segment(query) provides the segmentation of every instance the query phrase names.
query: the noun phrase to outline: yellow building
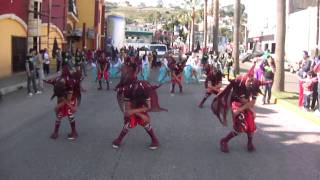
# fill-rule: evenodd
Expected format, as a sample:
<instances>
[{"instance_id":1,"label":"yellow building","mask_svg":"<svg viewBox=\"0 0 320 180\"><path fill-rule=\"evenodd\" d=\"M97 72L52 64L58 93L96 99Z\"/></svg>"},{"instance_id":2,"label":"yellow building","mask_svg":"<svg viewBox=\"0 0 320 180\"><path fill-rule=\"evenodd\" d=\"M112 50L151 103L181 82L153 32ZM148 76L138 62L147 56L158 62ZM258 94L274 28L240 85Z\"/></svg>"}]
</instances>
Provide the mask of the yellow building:
<instances>
[{"instance_id":1,"label":"yellow building","mask_svg":"<svg viewBox=\"0 0 320 180\"><path fill-rule=\"evenodd\" d=\"M85 30L84 36L85 38L77 42L77 47L80 48L86 47L88 49L98 49L103 48L104 30L104 0L78 0L77 2L78 14L79 21L76 25L76 29L77 29L82 32L84 28Z\"/></svg>"},{"instance_id":2,"label":"yellow building","mask_svg":"<svg viewBox=\"0 0 320 180\"><path fill-rule=\"evenodd\" d=\"M32 48L39 50L47 48L51 58L55 38L57 41L58 47L65 50L86 47L89 49L94 49L103 48L104 28L104 0L29 0L27 1L5 1L1 4L0 9L0 78L6 77L25 70L25 63L27 51ZM50 11L53 17L60 17L49 20ZM48 39L48 22L50 22L49 35ZM55 64L55 60L51 59L51 64Z\"/></svg>"},{"instance_id":3,"label":"yellow building","mask_svg":"<svg viewBox=\"0 0 320 180\"><path fill-rule=\"evenodd\" d=\"M24 59L27 42L27 24L20 18L14 14L5 14L0 16L0 37L1 41L0 46L0 78L3 77L10 76L13 72L17 72L21 71L24 67L23 67L25 59ZM14 58L20 62L13 63ZM13 55L18 56L13 58Z\"/></svg>"}]
</instances>

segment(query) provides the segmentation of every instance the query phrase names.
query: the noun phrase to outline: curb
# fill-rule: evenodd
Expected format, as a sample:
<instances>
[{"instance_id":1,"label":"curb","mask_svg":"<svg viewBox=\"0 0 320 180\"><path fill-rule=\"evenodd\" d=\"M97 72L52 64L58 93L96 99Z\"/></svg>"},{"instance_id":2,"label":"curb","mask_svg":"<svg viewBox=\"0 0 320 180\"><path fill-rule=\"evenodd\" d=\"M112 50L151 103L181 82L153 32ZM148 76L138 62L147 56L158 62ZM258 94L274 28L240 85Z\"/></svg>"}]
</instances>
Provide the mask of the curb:
<instances>
[{"instance_id":1,"label":"curb","mask_svg":"<svg viewBox=\"0 0 320 180\"><path fill-rule=\"evenodd\" d=\"M320 117L315 116L312 112L306 112L302 110L299 107L289 103L283 100L279 99L275 97L271 97L275 100L275 104L284 108L291 111L292 112L309 121L317 125L320 125Z\"/></svg>"},{"instance_id":2,"label":"curb","mask_svg":"<svg viewBox=\"0 0 320 180\"><path fill-rule=\"evenodd\" d=\"M0 99L7 94L11 93L16 91L27 87L27 82L23 82L21 83L20 83L6 87L2 88L0 88ZM49 79L54 78L58 75L57 74L53 74L49 76L43 79L45 79L45 80Z\"/></svg>"}]
</instances>

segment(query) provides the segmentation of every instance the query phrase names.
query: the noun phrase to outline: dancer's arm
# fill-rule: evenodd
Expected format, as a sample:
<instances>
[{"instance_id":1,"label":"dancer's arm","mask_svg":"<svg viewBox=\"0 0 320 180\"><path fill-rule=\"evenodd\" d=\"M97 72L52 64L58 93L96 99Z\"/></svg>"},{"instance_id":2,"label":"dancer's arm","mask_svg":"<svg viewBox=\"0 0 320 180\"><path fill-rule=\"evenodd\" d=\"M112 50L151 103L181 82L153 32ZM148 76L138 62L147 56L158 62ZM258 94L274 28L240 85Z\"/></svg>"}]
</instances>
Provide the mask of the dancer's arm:
<instances>
[{"instance_id":1,"label":"dancer's arm","mask_svg":"<svg viewBox=\"0 0 320 180\"><path fill-rule=\"evenodd\" d=\"M245 110L253 108L256 102L256 99L253 99L247 102L236 110L235 112L234 110L234 114L237 115L241 112Z\"/></svg>"}]
</instances>

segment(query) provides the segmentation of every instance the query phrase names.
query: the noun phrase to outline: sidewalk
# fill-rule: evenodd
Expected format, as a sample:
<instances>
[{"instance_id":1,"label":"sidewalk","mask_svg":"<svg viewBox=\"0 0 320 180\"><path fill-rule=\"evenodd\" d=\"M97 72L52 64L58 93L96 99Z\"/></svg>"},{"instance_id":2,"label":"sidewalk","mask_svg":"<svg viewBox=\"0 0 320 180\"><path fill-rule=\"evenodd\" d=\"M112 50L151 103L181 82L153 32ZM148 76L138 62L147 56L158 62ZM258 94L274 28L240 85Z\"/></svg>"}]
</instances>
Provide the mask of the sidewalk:
<instances>
[{"instance_id":1,"label":"sidewalk","mask_svg":"<svg viewBox=\"0 0 320 180\"><path fill-rule=\"evenodd\" d=\"M7 94L27 87L27 83L26 74L25 72L21 72L8 77L2 78L0 80L0 100L1 98L1 97ZM46 75L45 79L49 79L55 76L56 74L55 68L54 70L53 68L49 70L51 72L47 77Z\"/></svg>"},{"instance_id":2,"label":"sidewalk","mask_svg":"<svg viewBox=\"0 0 320 180\"><path fill-rule=\"evenodd\" d=\"M313 112L307 112L302 108L298 106L298 101L299 85L298 86L299 79L297 75L289 72L285 72L285 91L287 95L285 95L289 97L284 97L284 95L277 95L276 96L274 92L273 95L271 102L276 102L274 103L278 106L290 111L294 113L290 116L294 116L296 115L309 121L315 124L320 125L320 117L318 116ZM240 65L243 72L249 69L251 65L251 63L244 63L240 64Z\"/></svg>"}]
</instances>

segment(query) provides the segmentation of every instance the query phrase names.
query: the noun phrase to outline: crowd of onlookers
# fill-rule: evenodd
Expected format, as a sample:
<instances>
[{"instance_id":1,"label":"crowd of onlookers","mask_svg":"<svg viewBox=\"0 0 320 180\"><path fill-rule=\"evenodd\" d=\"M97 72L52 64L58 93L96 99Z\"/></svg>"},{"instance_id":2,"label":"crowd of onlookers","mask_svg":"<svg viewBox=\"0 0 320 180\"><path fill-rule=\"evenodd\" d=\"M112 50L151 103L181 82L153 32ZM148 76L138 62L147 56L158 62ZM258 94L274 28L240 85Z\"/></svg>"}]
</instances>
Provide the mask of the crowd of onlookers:
<instances>
[{"instance_id":1,"label":"crowd of onlookers","mask_svg":"<svg viewBox=\"0 0 320 180\"><path fill-rule=\"evenodd\" d=\"M310 59L310 57L307 51L303 51L303 58L299 63L299 68L300 68L297 74L298 74L299 78L299 106L304 108L307 111L314 111L318 114L320 113L319 108L320 89L318 81L318 79L320 76L320 57L316 57L312 59Z\"/></svg>"},{"instance_id":2,"label":"crowd of onlookers","mask_svg":"<svg viewBox=\"0 0 320 180\"><path fill-rule=\"evenodd\" d=\"M34 94L41 94L43 90L43 81L44 77L50 73L50 66L49 68L50 62L49 55L47 49L41 50L39 53L38 51L34 49L30 49L28 54L27 57L25 64L27 76L27 85L28 95L31 96ZM32 84L33 91L31 90L31 86Z\"/></svg>"}]
</instances>

